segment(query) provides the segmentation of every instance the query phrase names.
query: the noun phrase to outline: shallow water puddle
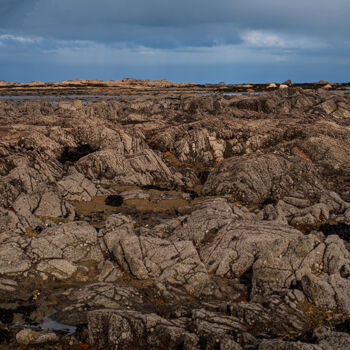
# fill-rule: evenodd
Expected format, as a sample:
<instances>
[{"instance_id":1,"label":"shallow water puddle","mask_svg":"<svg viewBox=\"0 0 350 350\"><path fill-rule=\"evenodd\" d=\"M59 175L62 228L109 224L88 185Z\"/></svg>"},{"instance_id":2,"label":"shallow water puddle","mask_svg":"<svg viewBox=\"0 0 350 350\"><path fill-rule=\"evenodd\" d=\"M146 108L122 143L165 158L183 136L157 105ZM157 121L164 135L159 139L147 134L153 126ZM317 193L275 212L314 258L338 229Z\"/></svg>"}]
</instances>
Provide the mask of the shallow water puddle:
<instances>
[{"instance_id":1,"label":"shallow water puddle","mask_svg":"<svg viewBox=\"0 0 350 350\"><path fill-rule=\"evenodd\" d=\"M68 336L73 334L76 332L77 328L76 326L67 325L51 319L52 318L46 317L45 317L41 323L27 324L13 324L16 326L28 328L33 329L38 329L48 331L58 332L63 333Z\"/></svg>"},{"instance_id":2,"label":"shallow water puddle","mask_svg":"<svg viewBox=\"0 0 350 350\"><path fill-rule=\"evenodd\" d=\"M95 196L97 197L93 197L91 201L74 201L73 204L77 213L82 216L89 215L93 213L103 212L108 211L120 212L119 208L116 208L112 206L106 205L105 203L107 196Z\"/></svg>"},{"instance_id":3,"label":"shallow water puddle","mask_svg":"<svg viewBox=\"0 0 350 350\"><path fill-rule=\"evenodd\" d=\"M67 334L65 335L70 335L75 333L77 328L76 326L72 326L61 323L52 319L48 317L45 317L42 323L39 323L38 326L39 327L45 330L59 332L63 332Z\"/></svg>"},{"instance_id":4,"label":"shallow water puddle","mask_svg":"<svg viewBox=\"0 0 350 350\"><path fill-rule=\"evenodd\" d=\"M202 201L198 196L191 196L187 199L184 198L184 193L173 190L154 189L154 188L139 193L141 198L130 198L132 195L131 191L136 190L141 190L136 186L120 186L112 189L118 190L119 195L123 200L120 205L116 206L105 204L111 202L107 200L108 196L99 196L93 197L91 201L75 201L74 204L77 214L83 216L90 215L94 213L115 213L124 212L131 208L137 211L144 212L159 212L178 209L177 208L188 206L192 206ZM124 191L130 191L130 193L124 193Z\"/></svg>"},{"instance_id":5,"label":"shallow water puddle","mask_svg":"<svg viewBox=\"0 0 350 350\"><path fill-rule=\"evenodd\" d=\"M93 213L104 213L111 212L117 213L121 212L128 207L134 207L137 211L150 212L154 212L165 211L175 209L181 207L187 206L191 206L195 204L200 202L200 198L196 198L192 200L188 200L176 198L172 199L128 199L124 200L122 206L112 206L105 203L107 196L98 196L87 202L80 202L76 201L74 204L76 211L79 215L89 215Z\"/></svg>"}]
</instances>

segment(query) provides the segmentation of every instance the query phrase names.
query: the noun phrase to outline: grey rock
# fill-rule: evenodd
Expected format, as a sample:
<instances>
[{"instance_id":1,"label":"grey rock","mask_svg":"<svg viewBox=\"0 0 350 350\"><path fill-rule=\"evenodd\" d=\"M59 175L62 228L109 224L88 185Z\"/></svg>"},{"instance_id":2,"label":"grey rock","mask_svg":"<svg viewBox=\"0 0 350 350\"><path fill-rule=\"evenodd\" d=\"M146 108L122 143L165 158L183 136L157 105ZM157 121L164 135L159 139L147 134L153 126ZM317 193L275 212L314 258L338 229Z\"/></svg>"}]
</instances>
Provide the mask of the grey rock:
<instances>
[{"instance_id":1,"label":"grey rock","mask_svg":"<svg viewBox=\"0 0 350 350\"><path fill-rule=\"evenodd\" d=\"M44 344L57 342L59 339L57 335L55 333L51 332L38 332L31 329L23 329L16 334L16 337L17 343L23 346L38 344Z\"/></svg>"},{"instance_id":2,"label":"grey rock","mask_svg":"<svg viewBox=\"0 0 350 350\"><path fill-rule=\"evenodd\" d=\"M93 227L85 222L74 222L48 228L41 233L39 237L32 238L29 250L32 256L36 256L40 259L63 258L73 262L86 261L94 261L99 262L103 260L103 257L100 249L97 244L97 232Z\"/></svg>"},{"instance_id":3,"label":"grey rock","mask_svg":"<svg viewBox=\"0 0 350 350\"><path fill-rule=\"evenodd\" d=\"M156 153L151 150L145 150L138 154L127 156L120 155L118 152L111 149L106 149L87 156L81 159L77 164L77 168L90 179L98 179L102 177L109 179L111 183L122 185L147 185L161 183L165 183L171 185L182 185L182 181L177 177L171 171Z\"/></svg>"},{"instance_id":4,"label":"grey rock","mask_svg":"<svg viewBox=\"0 0 350 350\"><path fill-rule=\"evenodd\" d=\"M311 163L295 158L287 159L277 154L259 155L254 154L245 156L229 158L221 162L217 166L210 174L203 188L203 194L210 195L229 196L232 201L237 201L245 203L262 203L267 197L277 199L292 195L297 192L302 192L305 198L311 198L317 196L325 190L321 179L316 170ZM299 181L302 177L303 181Z\"/></svg>"},{"instance_id":5,"label":"grey rock","mask_svg":"<svg viewBox=\"0 0 350 350\"><path fill-rule=\"evenodd\" d=\"M114 283L94 283L78 288L69 288L58 296L64 303L64 307L61 308L59 312L54 315L54 318L66 324L79 324L87 322L87 313L93 310L106 309L114 309L118 310L123 309L140 309L145 301L143 295L135 288L115 285Z\"/></svg>"},{"instance_id":6,"label":"grey rock","mask_svg":"<svg viewBox=\"0 0 350 350\"><path fill-rule=\"evenodd\" d=\"M181 327L181 323L164 319L155 314L146 314L133 311L119 310L107 310L101 310L93 311L88 314L89 332L90 343L95 349L99 350L111 348L118 349L150 347L148 348L159 348L163 346L169 349L174 349L181 344L186 333ZM191 340L191 336L186 338Z\"/></svg>"},{"instance_id":7,"label":"grey rock","mask_svg":"<svg viewBox=\"0 0 350 350\"><path fill-rule=\"evenodd\" d=\"M29 270L31 266L31 262L30 260L19 246L13 243L9 243L7 244L2 244L0 247L0 274L7 276L16 275L20 275Z\"/></svg>"},{"instance_id":8,"label":"grey rock","mask_svg":"<svg viewBox=\"0 0 350 350\"><path fill-rule=\"evenodd\" d=\"M150 237L138 237L135 235L123 239L114 247L113 251L118 262L121 267L127 267L132 275L139 279L146 279L150 278L154 279L158 287L162 286L166 289L172 289L171 285L180 289L184 288L186 292L197 296L202 294L211 284L207 271L191 241L181 241L172 243L166 240Z\"/></svg>"},{"instance_id":9,"label":"grey rock","mask_svg":"<svg viewBox=\"0 0 350 350\"><path fill-rule=\"evenodd\" d=\"M259 350L322 350L321 346L310 344L308 344L300 342L287 342L280 340L263 340L261 344L259 346Z\"/></svg>"},{"instance_id":10,"label":"grey rock","mask_svg":"<svg viewBox=\"0 0 350 350\"><path fill-rule=\"evenodd\" d=\"M45 273L41 276L45 276L43 277L45 280L47 275L51 276L59 280L62 280L71 278L77 271L77 266L71 263L71 262L64 259L49 259L51 260L44 261L39 263L36 268L38 272Z\"/></svg>"},{"instance_id":11,"label":"grey rock","mask_svg":"<svg viewBox=\"0 0 350 350\"><path fill-rule=\"evenodd\" d=\"M135 235L134 228L134 223L132 219L124 215L120 214L114 214L107 217L105 224L105 229L100 232L100 235L103 235L103 240L106 249L110 252L112 252L114 247L118 244L121 239Z\"/></svg>"},{"instance_id":12,"label":"grey rock","mask_svg":"<svg viewBox=\"0 0 350 350\"><path fill-rule=\"evenodd\" d=\"M8 292L12 292L16 291L16 290L18 286L17 282L13 280L5 279L0 279L0 290L3 291Z\"/></svg>"},{"instance_id":13,"label":"grey rock","mask_svg":"<svg viewBox=\"0 0 350 350\"><path fill-rule=\"evenodd\" d=\"M9 234L16 232L17 233L25 232L25 229L21 223L18 217L14 212L0 207L0 231L1 233L5 233L5 232Z\"/></svg>"},{"instance_id":14,"label":"grey rock","mask_svg":"<svg viewBox=\"0 0 350 350\"><path fill-rule=\"evenodd\" d=\"M325 327L322 327L315 330L314 334L318 340L317 343L322 349L326 350L331 349L335 349L344 350L349 349L350 345L350 336L348 333L336 332L330 330Z\"/></svg>"},{"instance_id":15,"label":"grey rock","mask_svg":"<svg viewBox=\"0 0 350 350\"><path fill-rule=\"evenodd\" d=\"M93 183L87 179L81 174L76 172L72 174L65 177L57 183L57 185L64 198L71 201L88 201L92 199L98 192L98 191Z\"/></svg>"},{"instance_id":16,"label":"grey rock","mask_svg":"<svg viewBox=\"0 0 350 350\"><path fill-rule=\"evenodd\" d=\"M263 340L259 346L259 350L261 349L266 350L295 350L299 349L306 350L331 350L335 349L344 350L349 348L350 344L350 337L347 333L333 332L328 329L324 327L322 327L315 330L315 335L317 339L316 344L310 344L299 342L288 342L280 340Z\"/></svg>"},{"instance_id":17,"label":"grey rock","mask_svg":"<svg viewBox=\"0 0 350 350\"><path fill-rule=\"evenodd\" d=\"M105 261L103 264L101 271L99 275L98 280L101 282L115 282L123 275L119 268L110 261Z\"/></svg>"}]
</instances>

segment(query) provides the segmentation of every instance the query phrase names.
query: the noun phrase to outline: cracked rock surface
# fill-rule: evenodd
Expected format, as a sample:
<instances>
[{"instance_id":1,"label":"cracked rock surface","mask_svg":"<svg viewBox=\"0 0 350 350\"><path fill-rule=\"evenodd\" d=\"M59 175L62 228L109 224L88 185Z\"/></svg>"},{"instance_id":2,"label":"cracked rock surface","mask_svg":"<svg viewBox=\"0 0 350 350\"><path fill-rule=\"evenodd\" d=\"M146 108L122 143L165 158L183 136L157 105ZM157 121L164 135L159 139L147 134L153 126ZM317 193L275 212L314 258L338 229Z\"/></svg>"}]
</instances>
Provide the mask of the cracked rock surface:
<instances>
[{"instance_id":1,"label":"cracked rock surface","mask_svg":"<svg viewBox=\"0 0 350 350\"><path fill-rule=\"evenodd\" d=\"M65 101L55 104L42 100L16 102L0 100L0 349L34 348L45 349L170 349L207 350L215 349L262 350L302 349L311 350L350 349L350 94L287 88L258 95L137 95L84 104L79 101Z\"/></svg>"}]
</instances>

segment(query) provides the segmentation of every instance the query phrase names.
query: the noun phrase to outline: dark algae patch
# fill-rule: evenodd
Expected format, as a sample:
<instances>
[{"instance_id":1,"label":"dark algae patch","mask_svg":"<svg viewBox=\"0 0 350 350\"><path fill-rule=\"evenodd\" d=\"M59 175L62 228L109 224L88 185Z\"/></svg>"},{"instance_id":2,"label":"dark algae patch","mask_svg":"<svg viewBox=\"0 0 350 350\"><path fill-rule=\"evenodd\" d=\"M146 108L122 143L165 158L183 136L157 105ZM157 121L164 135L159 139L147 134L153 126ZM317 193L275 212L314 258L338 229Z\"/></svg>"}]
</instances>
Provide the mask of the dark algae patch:
<instances>
[{"instance_id":1,"label":"dark algae patch","mask_svg":"<svg viewBox=\"0 0 350 350\"><path fill-rule=\"evenodd\" d=\"M335 330L339 332L342 332L350 334L350 318L349 318L344 321L340 323L335 326Z\"/></svg>"},{"instance_id":2,"label":"dark algae patch","mask_svg":"<svg viewBox=\"0 0 350 350\"><path fill-rule=\"evenodd\" d=\"M327 236L332 235L337 235L344 240L350 242L350 225L343 223L338 223L336 224L324 224L319 227L319 230Z\"/></svg>"},{"instance_id":3,"label":"dark algae patch","mask_svg":"<svg viewBox=\"0 0 350 350\"><path fill-rule=\"evenodd\" d=\"M2 344L9 341L11 337L10 338L10 333L7 329L1 328L0 329L0 344Z\"/></svg>"},{"instance_id":4,"label":"dark algae patch","mask_svg":"<svg viewBox=\"0 0 350 350\"><path fill-rule=\"evenodd\" d=\"M150 190L165 191L171 191L169 190L171 189L162 187L155 185L145 185L141 187L142 189L146 190Z\"/></svg>"},{"instance_id":5,"label":"dark algae patch","mask_svg":"<svg viewBox=\"0 0 350 350\"><path fill-rule=\"evenodd\" d=\"M122 205L124 201L122 196L118 195L110 195L106 198L105 203L106 205L118 207Z\"/></svg>"},{"instance_id":6,"label":"dark algae patch","mask_svg":"<svg viewBox=\"0 0 350 350\"><path fill-rule=\"evenodd\" d=\"M64 164L65 162L69 162L74 163L78 161L81 158L98 150L93 148L88 144L82 144L75 147L65 147L65 148L61 155L59 159L58 159L60 163Z\"/></svg>"},{"instance_id":7,"label":"dark algae patch","mask_svg":"<svg viewBox=\"0 0 350 350\"><path fill-rule=\"evenodd\" d=\"M270 204L275 205L277 204L277 200L273 198L266 198L262 203L261 202L259 207L262 209L265 206Z\"/></svg>"},{"instance_id":8,"label":"dark algae patch","mask_svg":"<svg viewBox=\"0 0 350 350\"><path fill-rule=\"evenodd\" d=\"M9 324L13 322L14 316L14 314L22 314L24 318L28 320L29 315L34 311L36 310L36 306L34 305L23 305L12 309L8 309L6 308L0 307L0 322L5 324Z\"/></svg>"}]
</instances>

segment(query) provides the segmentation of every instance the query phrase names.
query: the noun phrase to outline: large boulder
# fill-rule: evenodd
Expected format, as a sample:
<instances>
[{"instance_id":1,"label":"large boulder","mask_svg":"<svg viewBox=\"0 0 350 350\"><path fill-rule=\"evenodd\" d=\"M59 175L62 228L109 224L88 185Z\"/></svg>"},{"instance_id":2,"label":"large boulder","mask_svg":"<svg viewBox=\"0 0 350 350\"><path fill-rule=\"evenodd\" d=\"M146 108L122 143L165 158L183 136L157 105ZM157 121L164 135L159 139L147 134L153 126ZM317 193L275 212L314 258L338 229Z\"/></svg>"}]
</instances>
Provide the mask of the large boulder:
<instances>
[{"instance_id":1,"label":"large boulder","mask_svg":"<svg viewBox=\"0 0 350 350\"><path fill-rule=\"evenodd\" d=\"M320 177L313 165L309 162L298 157L293 157L287 158L277 154L253 154L248 156L234 157L225 160L218 164L210 174L203 188L203 193L207 195L216 195L229 197L232 201L236 201L253 204L263 203L266 198L281 199L285 196L302 194L304 198L318 198L320 194L324 191L324 186Z\"/></svg>"},{"instance_id":2,"label":"large boulder","mask_svg":"<svg viewBox=\"0 0 350 350\"><path fill-rule=\"evenodd\" d=\"M109 149L107 150L99 151L91 154L79 160L76 167L89 179L107 179L111 184L126 185L146 185L163 183L167 185L181 185L182 182L180 178L171 172L171 171L157 154L151 150L145 150L141 153L129 156L124 156L113 150Z\"/></svg>"}]
</instances>

